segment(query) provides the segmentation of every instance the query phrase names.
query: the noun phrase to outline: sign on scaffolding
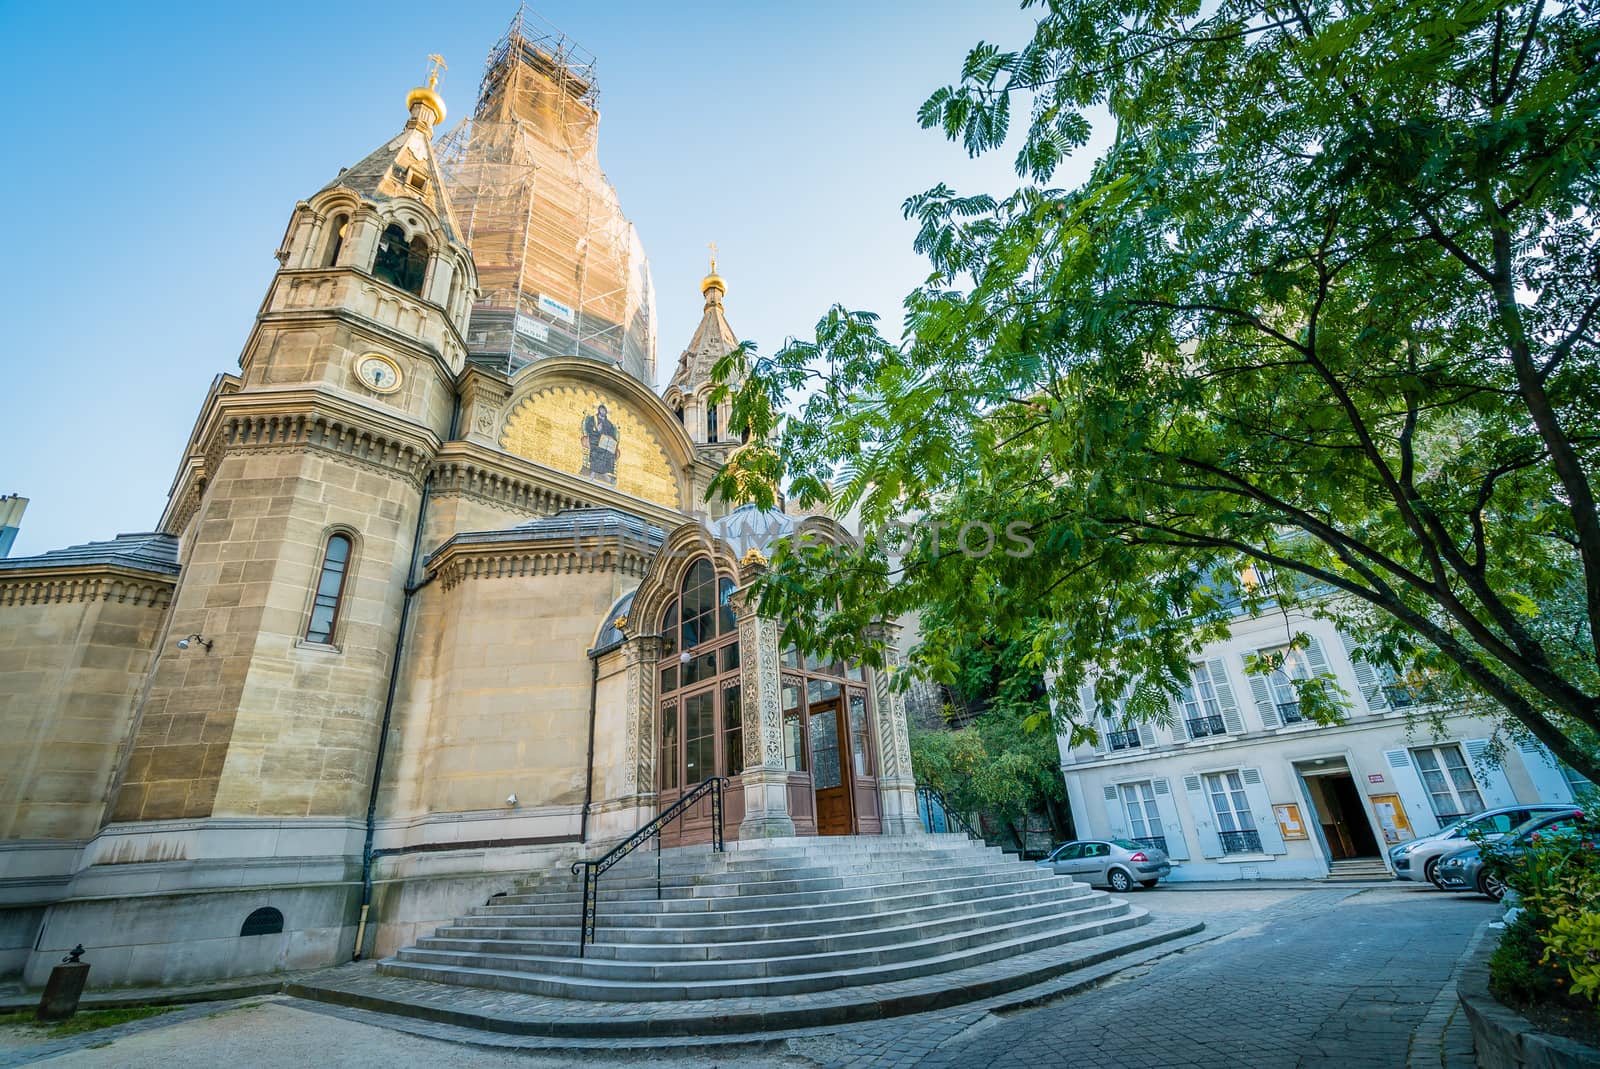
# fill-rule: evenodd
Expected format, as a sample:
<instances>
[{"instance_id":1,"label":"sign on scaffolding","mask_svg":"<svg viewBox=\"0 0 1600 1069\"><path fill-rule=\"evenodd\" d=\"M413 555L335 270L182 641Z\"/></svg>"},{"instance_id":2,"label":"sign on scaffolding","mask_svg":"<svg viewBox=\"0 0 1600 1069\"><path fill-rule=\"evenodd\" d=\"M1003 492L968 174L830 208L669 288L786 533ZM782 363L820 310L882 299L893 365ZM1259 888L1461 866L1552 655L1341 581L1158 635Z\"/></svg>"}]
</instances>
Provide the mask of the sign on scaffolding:
<instances>
[{"instance_id":1,"label":"sign on scaffolding","mask_svg":"<svg viewBox=\"0 0 1600 1069\"><path fill-rule=\"evenodd\" d=\"M541 292L538 296L538 306L541 311L570 323L574 322L575 316L572 308Z\"/></svg>"},{"instance_id":2,"label":"sign on scaffolding","mask_svg":"<svg viewBox=\"0 0 1600 1069\"><path fill-rule=\"evenodd\" d=\"M518 313L515 317L515 329L517 333L535 341L544 342L549 341L549 329L547 325L529 316Z\"/></svg>"}]
</instances>

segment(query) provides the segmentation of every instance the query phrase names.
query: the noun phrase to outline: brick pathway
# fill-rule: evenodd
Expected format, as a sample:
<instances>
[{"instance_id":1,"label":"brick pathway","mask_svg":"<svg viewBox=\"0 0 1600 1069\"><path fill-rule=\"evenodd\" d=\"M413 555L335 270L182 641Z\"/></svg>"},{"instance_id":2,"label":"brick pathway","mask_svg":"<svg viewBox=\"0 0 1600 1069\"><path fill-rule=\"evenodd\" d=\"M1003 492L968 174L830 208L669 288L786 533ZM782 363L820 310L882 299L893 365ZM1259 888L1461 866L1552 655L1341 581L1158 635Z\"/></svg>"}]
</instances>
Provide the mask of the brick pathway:
<instances>
[{"instance_id":1,"label":"brick pathway","mask_svg":"<svg viewBox=\"0 0 1600 1069\"><path fill-rule=\"evenodd\" d=\"M899 1032L876 1025L841 1032L832 1039L834 1049L809 1055L825 1066L903 1066L1015 1069L1118 1067L1318 1067L1393 1069L1407 1065L1415 1033L1428 1044L1413 1064L1459 1064L1441 1056L1441 1030L1449 1019L1435 1012L1432 1030L1423 1027L1475 930L1498 911L1483 899L1398 888L1359 893L1307 892L1254 915L1218 916L1211 929L1237 924L1231 936L1120 974L1103 987L1018 1013L953 1016ZM790 1041L791 1052L808 1055L805 1041Z\"/></svg>"},{"instance_id":2,"label":"brick pathway","mask_svg":"<svg viewBox=\"0 0 1600 1069\"><path fill-rule=\"evenodd\" d=\"M491 1033L280 997L254 1008L213 1005L25 1050L0 1051L0 1066L56 1055L79 1065L166 1068L214 1065L218 1045L237 1049L253 1067L300 1066L315 1049L361 1050L363 1066L391 1069L439 1065L556 1067L626 1064L674 1069L720 1066L771 1069L886 1067L1017 1067L1316 1066L1451 1069L1470 1067L1450 989L1453 969L1477 930L1499 911L1482 899L1399 885L1371 889L1244 890L1226 895L1178 890L1140 894L1137 899L1169 924L1204 918L1206 932L1035 987L960 1007L869 1023L771 1033L705 1048L691 1039L638 1039L607 1044Z\"/></svg>"}]
</instances>

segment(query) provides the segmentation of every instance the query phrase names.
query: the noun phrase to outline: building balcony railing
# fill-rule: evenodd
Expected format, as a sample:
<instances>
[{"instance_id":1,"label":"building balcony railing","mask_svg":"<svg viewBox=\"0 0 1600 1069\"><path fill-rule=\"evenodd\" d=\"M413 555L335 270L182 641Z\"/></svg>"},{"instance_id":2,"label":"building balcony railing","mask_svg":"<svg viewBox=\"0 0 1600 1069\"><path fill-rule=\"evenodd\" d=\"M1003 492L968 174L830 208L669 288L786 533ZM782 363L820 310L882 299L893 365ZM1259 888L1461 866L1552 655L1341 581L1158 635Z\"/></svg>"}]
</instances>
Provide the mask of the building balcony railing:
<instances>
[{"instance_id":1,"label":"building balcony railing","mask_svg":"<svg viewBox=\"0 0 1600 1069\"><path fill-rule=\"evenodd\" d=\"M1145 848L1158 850L1163 853L1167 853L1167 839L1163 836L1144 836L1142 837L1135 837L1132 841Z\"/></svg>"},{"instance_id":2,"label":"building balcony railing","mask_svg":"<svg viewBox=\"0 0 1600 1069\"><path fill-rule=\"evenodd\" d=\"M1300 710L1300 704L1297 700L1290 702L1279 702L1275 705L1281 721L1284 724L1300 723L1305 719Z\"/></svg>"},{"instance_id":3,"label":"building balcony railing","mask_svg":"<svg viewBox=\"0 0 1600 1069\"><path fill-rule=\"evenodd\" d=\"M1222 715L1207 715L1202 717L1187 718L1186 722L1190 738L1197 739L1208 736L1226 734L1226 727Z\"/></svg>"},{"instance_id":4,"label":"building balcony railing","mask_svg":"<svg viewBox=\"0 0 1600 1069\"><path fill-rule=\"evenodd\" d=\"M1253 829L1245 831L1220 831L1219 835L1223 849L1226 854L1254 853L1263 852L1259 833Z\"/></svg>"},{"instance_id":5,"label":"building balcony railing","mask_svg":"<svg viewBox=\"0 0 1600 1069\"><path fill-rule=\"evenodd\" d=\"M1140 747L1141 741L1138 729L1127 729L1129 730L1109 732L1107 736L1109 746L1112 751L1117 751Z\"/></svg>"}]
</instances>

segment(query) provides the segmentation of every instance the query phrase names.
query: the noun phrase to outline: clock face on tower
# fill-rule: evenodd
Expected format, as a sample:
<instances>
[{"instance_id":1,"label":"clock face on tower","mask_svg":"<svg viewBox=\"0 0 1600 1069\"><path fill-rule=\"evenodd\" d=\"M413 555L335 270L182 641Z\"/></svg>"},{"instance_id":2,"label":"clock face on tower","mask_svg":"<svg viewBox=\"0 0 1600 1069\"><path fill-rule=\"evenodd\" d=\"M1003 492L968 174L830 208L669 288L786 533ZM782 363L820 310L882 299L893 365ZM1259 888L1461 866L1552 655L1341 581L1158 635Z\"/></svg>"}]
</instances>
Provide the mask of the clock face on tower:
<instances>
[{"instance_id":1,"label":"clock face on tower","mask_svg":"<svg viewBox=\"0 0 1600 1069\"><path fill-rule=\"evenodd\" d=\"M382 394L389 394L399 390L402 380L402 374L398 365L389 357L376 353L369 353L359 358L356 364L356 375L363 385L374 392Z\"/></svg>"}]
</instances>

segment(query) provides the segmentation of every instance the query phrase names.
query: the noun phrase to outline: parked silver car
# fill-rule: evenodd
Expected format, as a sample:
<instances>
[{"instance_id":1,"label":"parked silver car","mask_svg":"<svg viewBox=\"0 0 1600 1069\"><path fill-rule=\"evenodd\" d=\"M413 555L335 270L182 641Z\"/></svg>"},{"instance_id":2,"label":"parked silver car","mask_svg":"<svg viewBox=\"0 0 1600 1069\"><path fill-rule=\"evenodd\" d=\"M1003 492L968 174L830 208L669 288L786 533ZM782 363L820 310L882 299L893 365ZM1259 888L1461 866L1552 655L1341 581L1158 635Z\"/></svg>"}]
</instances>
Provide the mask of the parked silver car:
<instances>
[{"instance_id":1,"label":"parked silver car","mask_svg":"<svg viewBox=\"0 0 1600 1069\"><path fill-rule=\"evenodd\" d=\"M1469 845L1475 836L1492 841L1499 838L1534 817L1568 811L1572 806L1557 804L1525 804L1481 812L1459 819L1432 835L1420 837L1392 847L1388 853L1396 879L1431 882L1439 888L1438 866L1442 858Z\"/></svg>"},{"instance_id":2,"label":"parked silver car","mask_svg":"<svg viewBox=\"0 0 1600 1069\"><path fill-rule=\"evenodd\" d=\"M1503 898L1508 889L1497 866L1485 865L1482 851L1478 845L1472 845L1448 855L1438 865L1439 883L1444 890L1476 891L1497 902ZM1583 834L1582 811L1569 805L1555 813L1541 814L1514 829L1495 850L1507 862L1514 863L1537 837Z\"/></svg>"},{"instance_id":3,"label":"parked silver car","mask_svg":"<svg viewBox=\"0 0 1600 1069\"><path fill-rule=\"evenodd\" d=\"M1074 840L1057 847L1049 856L1035 863L1041 867L1048 867L1057 874L1070 876L1074 879L1094 885L1105 886L1119 893L1128 892L1137 883L1149 889L1171 872L1171 864L1164 851L1132 841L1114 840Z\"/></svg>"}]
</instances>

